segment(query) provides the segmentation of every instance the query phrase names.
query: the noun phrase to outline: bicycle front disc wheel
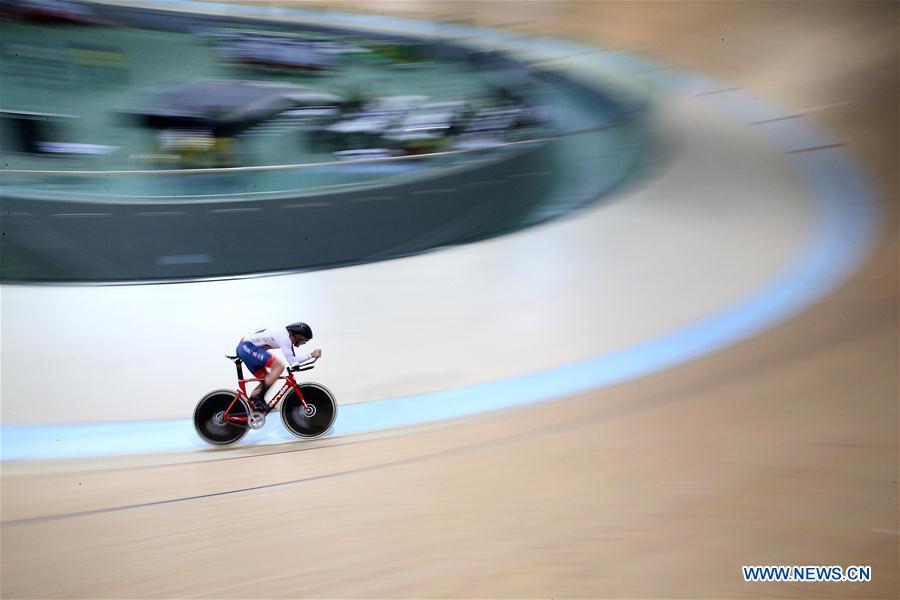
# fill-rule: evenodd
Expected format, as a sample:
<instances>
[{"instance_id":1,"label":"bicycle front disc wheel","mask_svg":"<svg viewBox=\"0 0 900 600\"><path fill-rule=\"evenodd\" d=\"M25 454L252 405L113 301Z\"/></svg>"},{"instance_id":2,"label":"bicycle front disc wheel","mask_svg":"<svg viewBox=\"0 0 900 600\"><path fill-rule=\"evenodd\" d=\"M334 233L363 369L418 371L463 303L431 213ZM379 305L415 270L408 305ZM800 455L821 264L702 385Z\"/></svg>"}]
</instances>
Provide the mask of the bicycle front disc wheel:
<instances>
[{"instance_id":1,"label":"bicycle front disc wheel","mask_svg":"<svg viewBox=\"0 0 900 600\"><path fill-rule=\"evenodd\" d=\"M283 399L281 407L281 418L287 430L297 437L306 438L313 438L322 436L330 430L336 419L337 407L333 394L326 388L320 384L314 383L305 383L298 386L306 406L292 389Z\"/></svg>"},{"instance_id":2,"label":"bicycle front disc wheel","mask_svg":"<svg viewBox=\"0 0 900 600\"><path fill-rule=\"evenodd\" d=\"M249 407L243 397L235 400L236 392L226 390L219 390L207 394L196 406L193 419L195 428L199 436L207 442L216 445L226 445L234 443L241 439L247 432L249 428L246 418L249 414ZM231 422L227 417L242 417L246 420L242 423Z\"/></svg>"}]
</instances>

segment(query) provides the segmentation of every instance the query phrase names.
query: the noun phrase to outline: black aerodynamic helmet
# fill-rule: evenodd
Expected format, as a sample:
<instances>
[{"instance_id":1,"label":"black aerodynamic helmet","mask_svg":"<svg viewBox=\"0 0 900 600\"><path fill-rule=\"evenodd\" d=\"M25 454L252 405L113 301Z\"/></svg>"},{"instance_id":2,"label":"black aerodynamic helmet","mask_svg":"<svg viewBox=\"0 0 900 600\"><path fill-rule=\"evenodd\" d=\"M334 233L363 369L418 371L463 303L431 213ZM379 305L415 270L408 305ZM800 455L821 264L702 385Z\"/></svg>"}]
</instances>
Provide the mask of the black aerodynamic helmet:
<instances>
[{"instance_id":1,"label":"black aerodynamic helmet","mask_svg":"<svg viewBox=\"0 0 900 600\"><path fill-rule=\"evenodd\" d=\"M297 322L286 326L286 328L289 334L295 335L308 341L314 337L310 327L305 323L301 322Z\"/></svg>"}]
</instances>

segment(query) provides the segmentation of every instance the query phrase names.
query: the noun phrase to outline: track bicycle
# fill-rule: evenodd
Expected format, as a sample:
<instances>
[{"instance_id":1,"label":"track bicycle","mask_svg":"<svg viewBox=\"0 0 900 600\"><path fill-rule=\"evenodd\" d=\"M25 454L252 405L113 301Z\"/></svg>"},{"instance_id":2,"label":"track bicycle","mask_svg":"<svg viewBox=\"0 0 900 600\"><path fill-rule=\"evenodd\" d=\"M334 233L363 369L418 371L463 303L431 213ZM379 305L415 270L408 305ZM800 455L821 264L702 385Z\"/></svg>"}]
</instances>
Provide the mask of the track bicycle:
<instances>
[{"instance_id":1,"label":"track bicycle","mask_svg":"<svg viewBox=\"0 0 900 600\"><path fill-rule=\"evenodd\" d=\"M246 388L248 383L263 382L263 378L244 378L243 363L239 357L226 355L236 366L238 381L238 390L217 390L209 393L199 401L194 411L193 420L196 431L203 440L213 445L228 445L237 442L251 429L259 429L265 424L266 416L281 403L280 413L285 428L296 437L309 439L322 436L330 430L337 416L337 406L333 394L322 384L311 382L298 382L294 377L294 373L312 369L317 359L286 368L287 374L279 378L285 384L266 404L267 408L263 411L252 409L249 395Z\"/></svg>"}]
</instances>

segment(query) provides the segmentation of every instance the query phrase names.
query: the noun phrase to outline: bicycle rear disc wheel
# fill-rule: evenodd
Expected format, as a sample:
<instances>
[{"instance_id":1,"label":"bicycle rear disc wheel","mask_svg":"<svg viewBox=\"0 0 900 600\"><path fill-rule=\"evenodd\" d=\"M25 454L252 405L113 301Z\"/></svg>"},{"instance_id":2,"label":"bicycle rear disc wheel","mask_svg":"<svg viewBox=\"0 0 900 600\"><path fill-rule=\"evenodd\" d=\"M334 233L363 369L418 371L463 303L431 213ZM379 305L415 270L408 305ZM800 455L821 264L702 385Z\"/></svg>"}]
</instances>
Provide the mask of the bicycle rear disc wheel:
<instances>
[{"instance_id":1,"label":"bicycle rear disc wheel","mask_svg":"<svg viewBox=\"0 0 900 600\"><path fill-rule=\"evenodd\" d=\"M326 388L320 384L314 383L305 383L298 386L307 406L302 403L296 393L292 389L283 399L281 407L281 417L286 429L296 436L307 439L319 437L326 434L332 427L336 419L337 407L333 394Z\"/></svg>"},{"instance_id":2,"label":"bicycle rear disc wheel","mask_svg":"<svg viewBox=\"0 0 900 600\"><path fill-rule=\"evenodd\" d=\"M216 445L227 445L235 443L243 437L249 429L249 425L245 423L236 423L225 420L225 412L230 408L227 415L237 417L246 417L250 414L249 407L244 399L240 398L235 401L236 393L228 390L219 390L210 393L200 400L195 409L193 420L195 429L200 437L208 443Z\"/></svg>"}]
</instances>

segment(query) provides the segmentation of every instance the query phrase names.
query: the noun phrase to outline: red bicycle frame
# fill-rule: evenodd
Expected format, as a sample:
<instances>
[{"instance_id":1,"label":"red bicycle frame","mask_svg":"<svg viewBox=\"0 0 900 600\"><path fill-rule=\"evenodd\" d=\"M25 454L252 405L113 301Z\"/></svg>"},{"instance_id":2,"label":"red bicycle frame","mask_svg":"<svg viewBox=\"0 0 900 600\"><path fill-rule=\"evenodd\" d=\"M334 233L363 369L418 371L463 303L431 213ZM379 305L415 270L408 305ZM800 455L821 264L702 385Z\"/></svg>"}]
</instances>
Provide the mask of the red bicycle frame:
<instances>
[{"instance_id":1,"label":"red bicycle frame","mask_svg":"<svg viewBox=\"0 0 900 600\"><path fill-rule=\"evenodd\" d=\"M238 415L231 415L230 412L239 398L243 397L250 404L250 399L246 389L247 384L253 382L263 382L265 378L239 378L238 381L239 388L236 392L235 397L229 405L224 414L224 421L247 424L249 415L240 416ZM268 403L269 410L274 409L287 393L293 389L306 410L307 405L293 375L293 371L289 370L287 374L278 378L284 380L285 384Z\"/></svg>"}]
</instances>

